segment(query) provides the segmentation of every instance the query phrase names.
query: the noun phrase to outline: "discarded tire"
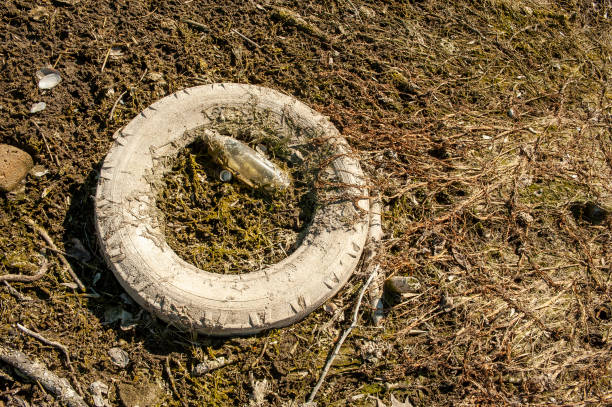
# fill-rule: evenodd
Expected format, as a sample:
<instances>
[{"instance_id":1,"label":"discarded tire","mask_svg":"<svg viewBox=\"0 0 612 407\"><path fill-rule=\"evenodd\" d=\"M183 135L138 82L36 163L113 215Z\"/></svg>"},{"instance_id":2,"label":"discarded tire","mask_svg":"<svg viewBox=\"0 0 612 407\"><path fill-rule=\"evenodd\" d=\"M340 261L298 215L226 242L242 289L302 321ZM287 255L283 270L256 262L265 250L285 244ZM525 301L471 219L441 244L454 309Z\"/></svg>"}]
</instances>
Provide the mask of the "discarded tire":
<instances>
[{"instance_id":1,"label":"discarded tire","mask_svg":"<svg viewBox=\"0 0 612 407\"><path fill-rule=\"evenodd\" d=\"M349 278L358 262L368 233L368 203L363 174L357 160L349 155L349 147L334 126L324 117L293 98L273 90L256 86L235 84L214 84L186 89L166 97L151 105L115 134L115 141L101 167L95 205L97 233L106 261L125 290L143 307L160 318L183 329L219 336L255 333L264 329L285 326L301 319L336 293ZM287 134L291 144L305 143L311 138L324 141L329 153L327 172L337 187L326 193L325 204L321 204L299 247L287 258L263 270L239 275L214 274L197 268L178 257L164 240L163 218L154 202L163 177L180 150L194 141L193 129L227 120L248 121L249 117L263 114L273 117L280 126L291 127Z\"/></svg>"}]
</instances>

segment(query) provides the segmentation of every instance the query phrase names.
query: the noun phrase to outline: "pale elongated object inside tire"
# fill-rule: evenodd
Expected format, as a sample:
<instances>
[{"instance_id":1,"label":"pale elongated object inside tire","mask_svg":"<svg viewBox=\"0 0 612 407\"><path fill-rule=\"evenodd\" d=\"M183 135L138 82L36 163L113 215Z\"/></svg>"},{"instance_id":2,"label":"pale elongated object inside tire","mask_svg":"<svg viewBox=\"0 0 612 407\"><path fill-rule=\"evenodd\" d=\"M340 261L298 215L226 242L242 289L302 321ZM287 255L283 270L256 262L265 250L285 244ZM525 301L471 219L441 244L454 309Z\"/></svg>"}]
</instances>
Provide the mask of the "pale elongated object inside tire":
<instances>
[{"instance_id":1,"label":"pale elongated object inside tire","mask_svg":"<svg viewBox=\"0 0 612 407\"><path fill-rule=\"evenodd\" d=\"M144 308L165 321L182 329L218 336L253 334L265 329L285 326L300 320L336 293L347 281L357 265L367 237L369 204L363 172L345 140L326 118L295 99L276 91L258 86L225 83L189 88L166 97L151 105L115 134L115 140L101 168L95 202L96 229L102 252L109 266L128 294ZM239 122L258 115L272 116L280 128L291 128L287 133L289 145L303 144L315 137L329 152L328 166L320 171L330 175L334 188L328 188L322 195L313 219L297 249L285 259L262 270L237 275L215 274L199 269L180 258L168 245L164 238L163 217L155 202L163 178L180 150L194 141L197 136L193 129L212 127L218 122L235 120Z\"/></svg>"}]
</instances>

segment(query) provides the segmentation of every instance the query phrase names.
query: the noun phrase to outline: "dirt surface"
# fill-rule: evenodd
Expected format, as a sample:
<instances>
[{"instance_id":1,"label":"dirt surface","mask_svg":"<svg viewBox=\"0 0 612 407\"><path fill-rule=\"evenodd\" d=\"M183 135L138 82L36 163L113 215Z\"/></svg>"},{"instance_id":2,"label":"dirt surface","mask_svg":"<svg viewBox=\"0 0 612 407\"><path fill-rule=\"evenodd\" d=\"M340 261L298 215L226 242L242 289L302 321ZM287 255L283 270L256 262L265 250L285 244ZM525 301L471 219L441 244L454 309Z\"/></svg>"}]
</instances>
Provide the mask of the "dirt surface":
<instances>
[{"instance_id":1,"label":"dirt surface","mask_svg":"<svg viewBox=\"0 0 612 407\"><path fill-rule=\"evenodd\" d=\"M5 0L1 6L0 142L22 148L50 172L28 177L24 193L0 196L0 274L35 274L46 259L51 267L41 280L0 287L0 342L34 357L71 383L92 404L89 385L97 380L107 384L110 405L134 405L139 393L148 405L247 405L263 398L263 405L298 406L307 398L330 351L350 317L363 276L357 275L333 300L298 324L252 337L221 339L196 337L155 320L131 302L103 262L93 227L93 197L100 163L112 143L112 135L150 103L175 91L199 84L227 81L262 85L293 95L330 118L360 156L373 188L383 194L385 239L377 260L386 275L412 276L421 286L402 298L386 298L384 327L372 328L365 306L358 326L347 340L315 400L322 406L389 404L391 395L416 405L603 405L612 403L612 238L610 214L612 207L612 6L609 0L560 2L522 0L390 2L246 2L57 0L36 2ZM60 405L51 394L0 363L0 405ZM88 290L79 292L54 251L25 221L29 218L47 230ZM37 89L35 72L48 64L60 71L63 81L45 92ZM222 356L233 362L201 377L191 370L201 361ZM71 357L17 330L18 323L66 346ZM112 364L107 350L112 347L124 348L131 360L125 369ZM48 106L41 113L29 114L31 104L43 100ZM266 390L252 398L253 388Z\"/></svg>"}]
</instances>

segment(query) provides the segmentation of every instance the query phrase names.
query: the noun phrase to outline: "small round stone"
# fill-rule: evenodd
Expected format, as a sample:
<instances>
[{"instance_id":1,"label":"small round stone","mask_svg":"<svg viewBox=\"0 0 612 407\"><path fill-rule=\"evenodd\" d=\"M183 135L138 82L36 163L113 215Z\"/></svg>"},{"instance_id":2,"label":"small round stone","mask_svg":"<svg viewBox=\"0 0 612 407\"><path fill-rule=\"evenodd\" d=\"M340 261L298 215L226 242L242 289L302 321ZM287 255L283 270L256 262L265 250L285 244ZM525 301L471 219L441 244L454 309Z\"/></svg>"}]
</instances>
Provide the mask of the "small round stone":
<instances>
[{"instance_id":1,"label":"small round stone","mask_svg":"<svg viewBox=\"0 0 612 407\"><path fill-rule=\"evenodd\" d=\"M31 156L24 151L16 147L4 144L0 144L0 191L8 192L17 188L33 166L33 161Z\"/></svg>"}]
</instances>

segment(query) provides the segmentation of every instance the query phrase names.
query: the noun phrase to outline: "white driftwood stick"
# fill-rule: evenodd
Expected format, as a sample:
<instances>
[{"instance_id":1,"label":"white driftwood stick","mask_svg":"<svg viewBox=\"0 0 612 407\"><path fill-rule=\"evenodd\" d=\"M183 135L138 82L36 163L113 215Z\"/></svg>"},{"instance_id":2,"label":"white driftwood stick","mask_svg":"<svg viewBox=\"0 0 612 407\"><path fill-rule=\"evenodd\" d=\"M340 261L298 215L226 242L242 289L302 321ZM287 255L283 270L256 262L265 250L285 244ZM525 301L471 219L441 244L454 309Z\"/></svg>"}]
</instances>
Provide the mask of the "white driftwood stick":
<instances>
[{"instance_id":1,"label":"white driftwood stick","mask_svg":"<svg viewBox=\"0 0 612 407\"><path fill-rule=\"evenodd\" d=\"M369 276L361 290L358 297L357 303L355 307L351 324L344 333L337 343L333 351L328 358L317 383L313 389L307 400L307 403L312 402L324 380L334 360L339 353L340 348L350 333L357 324L359 310L366 290L378 272L379 266L377 265Z\"/></svg>"},{"instance_id":2,"label":"white driftwood stick","mask_svg":"<svg viewBox=\"0 0 612 407\"><path fill-rule=\"evenodd\" d=\"M60 401L69 407L87 407L82 397L76 393L70 384L67 379L58 377L57 375L47 369L45 365L39 362L33 361L27 357L24 353L0 345L0 360L12 366L31 379L40 383L44 388L52 393L60 399Z\"/></svg>"}]
</instances>

